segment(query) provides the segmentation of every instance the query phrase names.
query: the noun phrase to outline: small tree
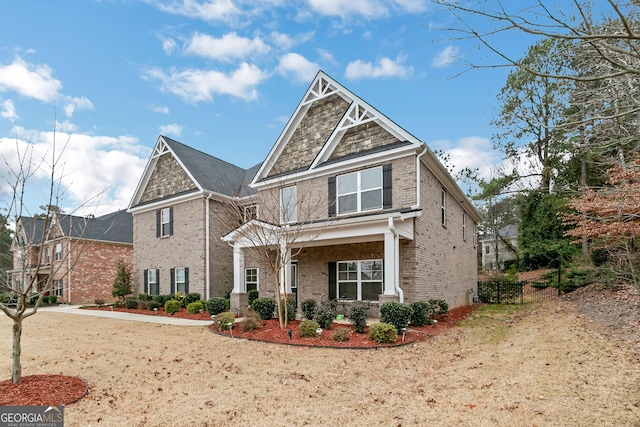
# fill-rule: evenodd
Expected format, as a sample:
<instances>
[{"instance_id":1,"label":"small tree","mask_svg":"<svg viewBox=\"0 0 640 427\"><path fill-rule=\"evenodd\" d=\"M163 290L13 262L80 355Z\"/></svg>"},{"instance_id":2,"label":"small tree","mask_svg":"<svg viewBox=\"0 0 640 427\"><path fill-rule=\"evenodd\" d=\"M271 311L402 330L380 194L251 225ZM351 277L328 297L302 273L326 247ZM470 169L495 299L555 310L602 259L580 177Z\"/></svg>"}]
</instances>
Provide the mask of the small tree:
<instances>
[{"instance_id":1,"label":"small tree","mask_svg":"<svg viewBox=\"0 0 640 427\"><path fill-rule=\"evenodd\" d=\"M132 294L131 281L131 270L129 266L125 263L123 259L118 260L118 270L114 282L112 292L112 296L117 297L123 302L126 296Z\"/></svg>"}]
</instances>

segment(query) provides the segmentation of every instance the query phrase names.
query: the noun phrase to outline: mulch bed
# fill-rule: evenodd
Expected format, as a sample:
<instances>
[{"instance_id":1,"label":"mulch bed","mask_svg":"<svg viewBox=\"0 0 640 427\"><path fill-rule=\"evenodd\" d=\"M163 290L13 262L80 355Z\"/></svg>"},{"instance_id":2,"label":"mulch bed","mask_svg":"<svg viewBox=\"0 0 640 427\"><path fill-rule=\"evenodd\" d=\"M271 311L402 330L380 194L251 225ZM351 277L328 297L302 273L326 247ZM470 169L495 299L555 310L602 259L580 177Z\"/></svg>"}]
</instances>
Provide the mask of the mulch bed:
<instances>
[{"instance_id":1,"label":"mulch bed","mask_svg":"<svg viewBox=\"0 0 640 427\"><path fill-rule=\"evenodd\" d=\"M76 402L87 394L88 390L87 384L82 380L76 377L61 375L33 375L29 376L23 376L21 384L13 384L11 379L0 382L0 406L54 406L67 405Z\"/></svg>"}]
</instances>

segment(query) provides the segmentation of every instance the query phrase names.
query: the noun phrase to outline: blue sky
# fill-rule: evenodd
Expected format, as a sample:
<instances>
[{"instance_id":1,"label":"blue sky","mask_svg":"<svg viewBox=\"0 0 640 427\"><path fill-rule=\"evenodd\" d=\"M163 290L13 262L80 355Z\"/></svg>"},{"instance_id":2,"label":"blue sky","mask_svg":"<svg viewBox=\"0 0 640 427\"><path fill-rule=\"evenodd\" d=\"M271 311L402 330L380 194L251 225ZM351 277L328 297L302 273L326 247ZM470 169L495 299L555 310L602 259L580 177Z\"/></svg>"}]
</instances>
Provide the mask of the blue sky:
<instances>
[{"instance_id":1,"label":"blue sky","mask_svg":"<svg viewBox=\"0 0 640 427\"><path fill-rule=\"evenodd\" d=\"M97 215L126 207L160 133L246 169L264 159L319 68L434 149L449 151L456 166L480 167L486 173L501 158L491 150L491 120L497 114L495 96L504 85L508 69L500 68L476 70L454 77L466 68L464 61L480 62L486 55L474 41L456 41L444 28L452 25L451 17L435 10L428 0L309 0L301 1L271 0L34 0L3 2L0 32L0 153L14 166L16 148L31 143L38 153L50 155L55 117L57 145L67 144L61 164L63 199L58 204L70 212L89 200ZM42 202L43 189L29 189L31 215ZM527 48L526 40L510 39L507 47L519 57Z\"/></svg>"}]
</instances>

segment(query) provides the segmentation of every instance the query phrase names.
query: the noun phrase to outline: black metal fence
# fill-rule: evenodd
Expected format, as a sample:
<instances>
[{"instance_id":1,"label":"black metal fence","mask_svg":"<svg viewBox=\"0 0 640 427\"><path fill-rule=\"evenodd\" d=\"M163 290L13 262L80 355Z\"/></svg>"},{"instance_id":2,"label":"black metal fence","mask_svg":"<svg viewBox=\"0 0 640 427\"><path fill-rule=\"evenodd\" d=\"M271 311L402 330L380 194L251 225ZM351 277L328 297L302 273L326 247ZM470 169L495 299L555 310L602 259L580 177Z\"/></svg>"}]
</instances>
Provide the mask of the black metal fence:
<instances>
[{"instance_id":1,"label":"black metal fence","mask_svg":"<svg viewBox=\"0 0 640 427\"><path fill-rule=\"evenodd\" d=\"M492 304L521 304L540 301L551 298L558 297L561 293L557 284L557 279L551 274L544 278L538 280L530 281L499 279L478 282L478 297L481 302Z\"/></svg>"}]
</instances>

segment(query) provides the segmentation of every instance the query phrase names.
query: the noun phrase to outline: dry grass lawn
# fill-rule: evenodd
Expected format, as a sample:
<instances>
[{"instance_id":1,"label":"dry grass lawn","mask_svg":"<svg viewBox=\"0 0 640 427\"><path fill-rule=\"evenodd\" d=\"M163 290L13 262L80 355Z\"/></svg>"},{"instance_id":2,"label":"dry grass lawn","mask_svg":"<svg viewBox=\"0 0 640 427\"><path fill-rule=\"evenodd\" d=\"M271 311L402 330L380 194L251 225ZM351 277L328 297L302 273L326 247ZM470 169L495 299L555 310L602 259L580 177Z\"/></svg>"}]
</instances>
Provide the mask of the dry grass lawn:
<instances>
[{"instance_id":1,"label":"dry grass lawn","mask_svg":"<svg viewBox=\"0 0 640 427\"><path fill-rule=\"evenodd\" d=\"M340 350L294 347L232 339L213 334L204 327L169 326L48 312L41 312L25 321L23 341L23 375L60 374L79 376L90 385L90 393L80 401L65 408L65 426L455 426L640 426L640 365L630 346L607 337L604 327L578 314L573 301L557 301L495 312L486 309L476 313L460 327L416 345L379 350ZM9 318L0 316L0 341L5 343L0 354L0 380L10 378L11 330Z\"/></svg>"}]
</instances>

